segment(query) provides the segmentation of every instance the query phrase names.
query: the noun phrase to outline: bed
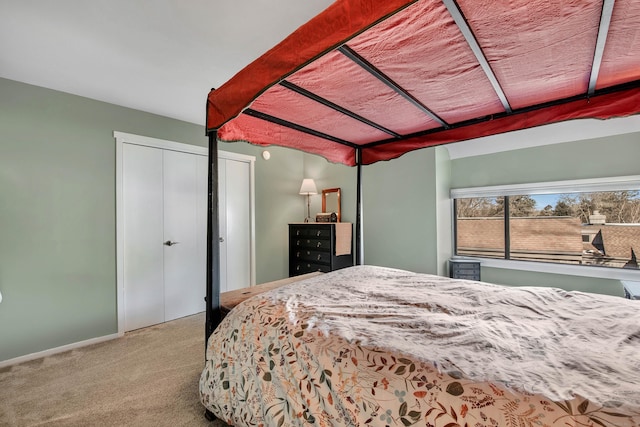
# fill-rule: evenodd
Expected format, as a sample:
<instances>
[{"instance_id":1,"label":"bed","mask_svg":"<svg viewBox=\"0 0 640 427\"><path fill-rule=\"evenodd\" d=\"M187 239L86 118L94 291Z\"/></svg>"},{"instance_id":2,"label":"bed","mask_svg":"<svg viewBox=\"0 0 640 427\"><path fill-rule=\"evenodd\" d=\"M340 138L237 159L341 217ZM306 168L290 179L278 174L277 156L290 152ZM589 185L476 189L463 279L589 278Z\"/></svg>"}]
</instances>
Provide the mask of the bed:
<instances>
[{"instance_id":1,"label":"bed","mask_svg":"<svg viewBox=\"0 0 640 427\"><path fill-rule=\"evenodd\" d=\"M362 167L380 161L392 160L415 150L570 120L626 117L640 113L640 2L629 0L577 0L558 2L543 0L339 0L207 96L207 130L209 141L209 180L206 337L216 341L208 346L207 358L222 350L231 358L234 341L218 341L234 317L220 320L217 183L217 143L243 141L262 146L283 146L322 156L327 161L357 167L355 238L355 264L364 265L362 246ZM470 419L468 425L541 425L559 423L576 417L590 425L638 425L637 418L618 416L612 405L598 409L599 396L592 403L559 394L542 409L534 401L535 392L525 387L514 400L508 400L515 387L501 388L496 380L464 388L470 378L450 376L452 369L437 371L452 388L441 395L470 398L472 388L495 400L498 393L505 393L498 406L507 406L523 416L528 411L562 418L509 418L509 424L495 424L490 416L485 420L475 406L486 405L481 401L431 408L439 416L436 425L463 425ZM409 407L406 389L399 407L385 409L372 423L410 423L423 413ZM207 408L220 408L217 391L203 394ZM431 366L427 362L406 356L405 369ZM381 392L369 405L378 405L398 398ZM212 387L231 385L231 380L210 378ZM300 406L296 415L318 417ZM331 380L329 373L322 371L316 381ZM462 357L450 363L465 363ZM232 416L221 411L222 418ZM599 415L587 419L593 411Z\"/></svg>"},{"instance_id":2,"label":"bed","mask_svg":"<svg viewBox=\"0 0 640 427\"><path fill-rule=\"evenodd\" d=\"M207 362L200 381L201 400L216 416L234 426L277 425L361 426L370 425L409 426L640 426L640 308L637 302L617 297L565 291L556 288L510 287L448 278L374 266L356 266L314 277L250 298L234 308L212 335L207 348Z\"/></svg>"}]
</instances>

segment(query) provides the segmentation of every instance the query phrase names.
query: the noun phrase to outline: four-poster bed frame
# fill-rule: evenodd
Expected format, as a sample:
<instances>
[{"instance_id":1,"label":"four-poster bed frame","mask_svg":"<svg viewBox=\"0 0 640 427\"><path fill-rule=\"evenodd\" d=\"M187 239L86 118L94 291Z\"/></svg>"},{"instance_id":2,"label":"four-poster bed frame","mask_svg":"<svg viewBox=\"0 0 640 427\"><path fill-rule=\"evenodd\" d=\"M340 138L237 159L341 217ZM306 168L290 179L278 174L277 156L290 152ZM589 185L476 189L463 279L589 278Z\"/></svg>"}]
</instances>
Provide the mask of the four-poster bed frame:
<instances>
[{"instance_id":1,"label":"four-poster bed frame","mask_svg":"<svg viewBox=\"0 0 640 427\"><path fill-rule=\"evenodd\" d=\"M640 111L640 13L640 5L630 0L589 0L551 4L543 0L520 0L506 3L483 0L339 0L251 64L218 89L210 91L207 104L207 134L209 138L209 197L206 335L207 339L220 321L219 308L217 173L217 141L245 141L259 145L281 145L324 156L329 161L357 167L356 264L362 264L361 166L394 158L412 150L574 119L587 118L605 119L636 114Z\"/></svg>"},{"instance_id":2,"label":"four-poster bed frame","mask_svg":"<svg viewBox=\"0 0 640 427\"><path fill-rule=\"evenodd\" d=\"M235 360L238 352L253 360L254 349L231 347L242 343L235 334L230 341L221 340L226 331L212 335L221 322L220 295L217 177L218 141L245 141L258 145L280 145L319 155L333 162L357 167L356 265L364 264L362 246L362 167L382 160L391 160L413 150L575 119L607 119L640 113L640 3L629 0L579 0L551 3L545 0L513 0L505 3L488 0L339 0L207 96L207 133L209 140L209 172L205 343L215 338L215 348L225 352L221 360ZM607 416L634 424L640 417L636 409L619 414L593 409L595 400L575 400L579 413L573 413L572 405L561 397L557 404L572 420L585 417L601 426ZM217 392L223 393L229 388L228 371L219 373L208 363L200 382L203 403ZM410 425L423 415L418 411L408 412L405 405L388 409L399 412L396 422ZM450 382L445 394L466 398L455 377L444 377ZM373 282L380 276L397 277L408 273L365 270ZM288 345L278 341L294 335L289 328L273 340L271 346ZM424 391L414 403L424 406L426 398L441 399ZM504 405L513 408L529 398L527 393ZM323 364L316 379L322 383L330 373ZM297 414L312 423L314 416L303 407ZM257 304L244 314L259 317ZM351 348L354 353L371 355L366 348ZM227 408L234 404L226 394L221 405ZM252 322L240 319L235 332ZM276 311L273 299L260 303ZM442 413L456 422L460 413ZM314 286L333 287L334 283L314 282ZM596 298L586 304L610 305ZM349 283L350 271L337 276ZM402 387L409 379L399 378L395 386ZM421 279L431 283L440 283L440 278ZM544 398L538 414L545 417ZM420 298L420 293L406 297L409 301ZM261 366L250 366L249 371L261 371ZM244 386L246 377L233 379ZM299 329L294 337L302 337L306 332ZM489 398L497 389L483 391ZM330 382L326 399L333 394ZM314 407L321 414L331 410ZM273 316L265 316L265 323L272 322ZM498 411L497 416L516 416ZM350 409L367 411L371 406ZM444 280L437 288L450 285ZM423 417L432 416L433 407ZM342 285L332 291L340 294ZM473 414L481 420L483 412ZM466 404L457 409L466 412ZM327 403L321 399L315 405Z\"/></svg>"}]
</instances>

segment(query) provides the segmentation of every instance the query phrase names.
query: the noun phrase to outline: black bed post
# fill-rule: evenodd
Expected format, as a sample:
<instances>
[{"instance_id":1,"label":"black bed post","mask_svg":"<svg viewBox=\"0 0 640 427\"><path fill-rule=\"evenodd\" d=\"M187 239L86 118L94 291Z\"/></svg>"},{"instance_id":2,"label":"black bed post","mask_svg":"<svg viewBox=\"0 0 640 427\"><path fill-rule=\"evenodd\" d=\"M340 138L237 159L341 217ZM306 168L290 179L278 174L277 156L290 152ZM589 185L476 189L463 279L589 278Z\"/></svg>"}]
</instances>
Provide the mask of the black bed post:
<instances>
[{"instance_id":1,"label":"black bed post","mask_svg":"<svg viewBox=\"0 0 640 427\"><path fill-rule=\"evenodd\" d=\"M362 224L362 149L357 147L356 151L357 173L357 190L356 188L357 196L356 219L356 256L355 265L364 265L363 241Z\"/></svg>"},{"instance_id":2,"label":"black bed post","mask_svg":"<svg viewBox=\"0 0 640 427\"><path fill-rule=\"evenodd\" d=\"M218 186L218 161L217 138L217 130L208 131L209 145L208 162L208 210L207 233L207 251L206 298L205 349L210 336L221 321L220 302L220 278L219 261L220 257L219 238Z\"/></svg>"}]
</instances>

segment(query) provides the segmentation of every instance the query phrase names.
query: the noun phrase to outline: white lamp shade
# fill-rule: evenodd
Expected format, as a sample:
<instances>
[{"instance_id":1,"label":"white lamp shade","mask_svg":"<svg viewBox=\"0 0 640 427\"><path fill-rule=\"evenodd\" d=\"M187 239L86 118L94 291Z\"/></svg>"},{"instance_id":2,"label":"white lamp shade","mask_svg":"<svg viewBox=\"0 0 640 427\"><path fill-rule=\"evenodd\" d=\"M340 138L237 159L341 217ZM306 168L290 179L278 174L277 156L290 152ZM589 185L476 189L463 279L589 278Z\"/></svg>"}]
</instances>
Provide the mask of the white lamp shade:
<instances>
[{"instance_id":1,"label":"white lamp shade","mask_svg":"<svg viewBox=\"0 0 640 427\"><path fill-rule=\"evenodd\" d=\"M317 189L315 183L313 179L303 179L303 181L300 189L299 194L304 195L311 195L318 194Z\"/></svg>"}]
</instances>

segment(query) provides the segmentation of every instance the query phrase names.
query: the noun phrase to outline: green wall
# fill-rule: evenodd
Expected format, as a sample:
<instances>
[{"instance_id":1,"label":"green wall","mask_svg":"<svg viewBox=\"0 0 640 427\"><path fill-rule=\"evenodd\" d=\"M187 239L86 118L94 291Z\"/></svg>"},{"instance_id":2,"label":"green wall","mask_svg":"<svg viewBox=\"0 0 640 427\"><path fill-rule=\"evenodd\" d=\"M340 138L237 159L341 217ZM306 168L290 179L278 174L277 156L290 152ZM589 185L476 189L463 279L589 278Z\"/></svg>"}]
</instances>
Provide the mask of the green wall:
<instances>
[{"instance_id":1,"label":"green wall","mask_svg":"<svg viewBox=\"0 0 640 427\"><path fill-rule=\"evenodd\" d=\"M289 272L288 255L289 250L288 233L288 223L302 221L306 214L306 203L303 196L298 194L303 177L303 154L298 151L277 147L268 147L271 156L269 160L264 160L260 154L256 154L256 219L256 283L263 283L288 277ZM247 150L256 148L246 143L241 143L242 147ZM234 144L221 144L219 148L224 149Z\"/></svg>"},{"instance_id":2,"label":"green wall","mask_svg":"<svg viewBox=\"0 0 640 427\"><path fill-rule=\"evenodd\" d=\"M0 78L0 290L4 298L0 306L0 361L115 333L117 329L116 305L115 146L113 130L201 146L207 145L204 127L110 104ZM256 156L256 209L257 281L262 282L287 277L287 223L303 217L305 204L297 193L302 178L303 156L300 152L271 147L272 157L268 162L259 155L264 150L245 143L219 144L222 150L239 152Z\"/></svg>"},{"instance_id":3,"label":"green wall","mask_svg":"<svg viewBox=\"0 0 640 427\"><path fill-rule=\"evenodd\" d=\"M620 281L611 279L602 279L590 277L577 277L569 275L546 273L518 270L512 270L496 268L483 267L481 273L483 281L493 283L514 286L540 286L561 288L570 291L578 291L609 295L624 296L623 288Z\"/></svg>"},{"instance_id":4,"label":"green wall","mask_svg":"<svg viewBox=\"0 0 640 427\"><path fill-rule=\"evenodd\" d=\"M439 242L443 239L450 249L450 225L449 204L449 160L446 148L418 150L388 162L380 162L362 167L362 191L364 250L365 264L385 266L435 274L444 272L450 253L438 250ZM341 187L343 222L353 222L355 232L357 168L331 164L317 156L306 154L305 159L305 176L316 179L317 189ZM312 197L312 214L321 211L320 196ZM437 215L444 203L445 215Z\"/></svg>"},{"instance_id":5,"label":"green wall","mask_svg":"<svg viewBox=\"0 0 640 427\"><path fill-rule=\"evenodd\" d=\"M437 248L436 239L437 227L435 205L435 150L427 149L415 151L388 162L380 162L363 167L364 252L365 263L404 269L421 272L435 273L437 269Z\"/></svg>"},{"instance_id":6,"label":"green wall","mask_svg":"<svg viewBox=\"0 0 640 427\"><path fill-rule=\"evenodd\" d=\"M458 159L452 160L451 188L459 188L569 180L634 175L640 174L640 133L631 133L603 138L569 142Z\"/></svg>"},{"instance_id":7,"label":"green wall","mask_svg":"<svg viewBox=\"0 0 640 427\"><path fill-rule=\"evenodd\" d=\"M0 305L0 361L117 332L115 234L115 144L113 130L197 145L206 146L204 127L0 78L0 264L0 289L5 300ZM640 174L640 133L450 160L446 147L419 149L392 161L363 167L364 253L366 263L446 275L446 262L451 254L451 204L448 190L455 188ZM219 149L256 156L256 281L260 283L288 276L288 223L302 221L306 213L306 199L297 193L303 177L315 178L318 189L341 187L343 221L356 222L356 168L332 164L317 156L278 147L257 147L244 143L220 144ZM483 267L483 280L510 285L555 285L565 288L622 295L619 281ZM311 216L321 210L321 196L311 196ZM269 161L260 157L265 148L272 153Z\"/></svg>"}]
</instances>

